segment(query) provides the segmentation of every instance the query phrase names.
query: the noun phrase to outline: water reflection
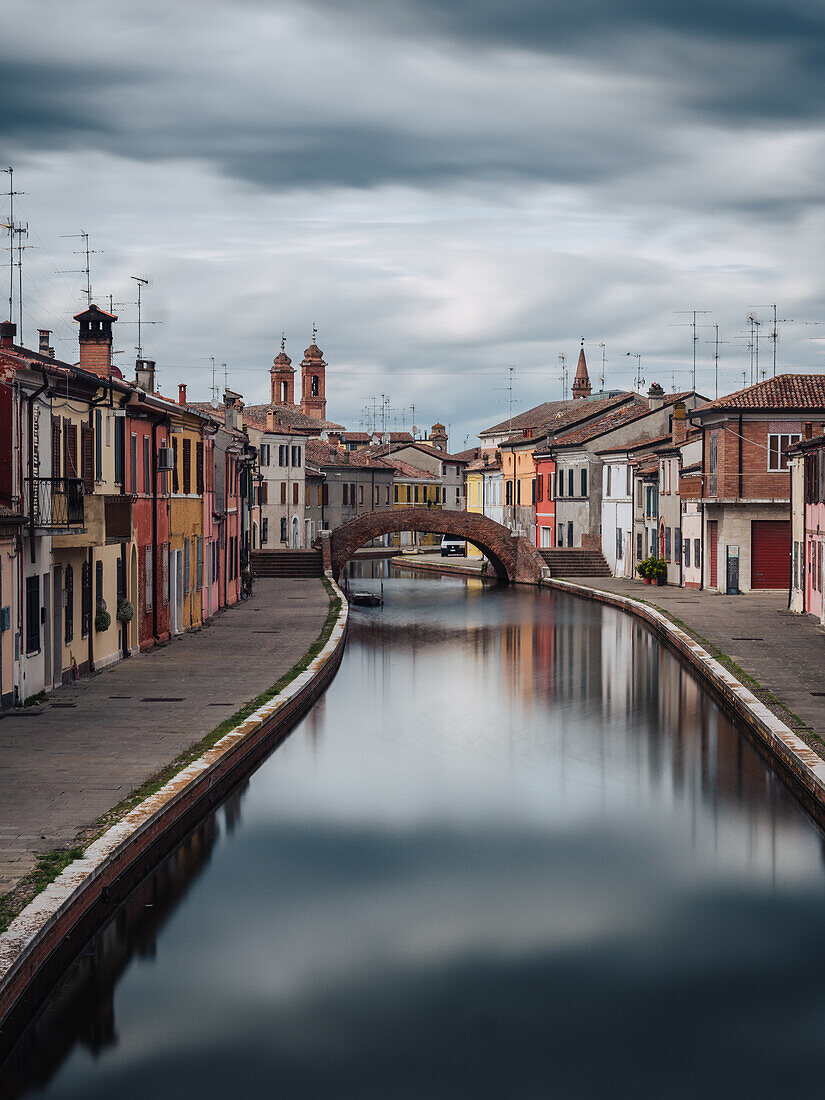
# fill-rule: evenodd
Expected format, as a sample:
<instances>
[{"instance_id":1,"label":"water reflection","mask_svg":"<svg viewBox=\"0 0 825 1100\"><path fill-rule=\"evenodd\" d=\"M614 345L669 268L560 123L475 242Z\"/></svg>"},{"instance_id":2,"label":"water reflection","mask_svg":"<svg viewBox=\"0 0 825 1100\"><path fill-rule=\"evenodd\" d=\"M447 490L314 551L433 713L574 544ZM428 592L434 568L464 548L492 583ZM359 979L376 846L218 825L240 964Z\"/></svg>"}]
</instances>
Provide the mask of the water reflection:
<instances>
[{"instance_id":1,"label":"water reflection","mask_svg":"<svg viewBox=\"0 0 825 1100\"><path fill-rule=\"evenodd\" d=\"M819 832L687 671L639 624L615 610L561 596L389 573L383 562L357 565L375 581L387 571L385 607L353 610L350 643L340 673L323 700L250 782L245 795L224 808L225 830L206 824L208 843L176 853L178 877L160 869L77 964L85 975L82 998L73 973L16 1052L11 1078L52 1097L309 1096L316 1097L641 1096L816 1096L825 1016L825 969L812 949L825 912ZM168 899L147 937L140 908L166 875ZM139 954L149 938L157 954Z\"/></svg>"}]
</instances>

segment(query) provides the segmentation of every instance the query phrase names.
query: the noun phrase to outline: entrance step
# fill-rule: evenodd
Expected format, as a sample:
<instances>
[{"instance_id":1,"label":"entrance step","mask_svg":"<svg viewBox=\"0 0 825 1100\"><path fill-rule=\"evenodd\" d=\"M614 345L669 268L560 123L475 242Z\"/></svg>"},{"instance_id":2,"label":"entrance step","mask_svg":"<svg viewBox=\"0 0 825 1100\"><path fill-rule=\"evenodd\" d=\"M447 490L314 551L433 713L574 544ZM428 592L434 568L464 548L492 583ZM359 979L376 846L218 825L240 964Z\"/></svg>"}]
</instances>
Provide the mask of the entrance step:
<instances>
[{"instance_id":1,"label":"entrance step","mask_svg":"<svg viewBox=\"0 0 825 1100\"><path fill-rule=\"evenodd\" d=\"M550 570L551 576L563 578L578 577L591 577L595 576L608 577L612 575L602 551L576 548L542 548L538 551Z\"/></svg>"},{"instance_id":2,"label":"entrance step","mask_svg":"<svg viewBox=\"0 0 825 1100\"><path fill-rule=\"evenodd\" d=\"M323 575L322 554L320 550L257 550L251 552L251 569L259 577L319 577Z\"/></svg>"}]
</instances>

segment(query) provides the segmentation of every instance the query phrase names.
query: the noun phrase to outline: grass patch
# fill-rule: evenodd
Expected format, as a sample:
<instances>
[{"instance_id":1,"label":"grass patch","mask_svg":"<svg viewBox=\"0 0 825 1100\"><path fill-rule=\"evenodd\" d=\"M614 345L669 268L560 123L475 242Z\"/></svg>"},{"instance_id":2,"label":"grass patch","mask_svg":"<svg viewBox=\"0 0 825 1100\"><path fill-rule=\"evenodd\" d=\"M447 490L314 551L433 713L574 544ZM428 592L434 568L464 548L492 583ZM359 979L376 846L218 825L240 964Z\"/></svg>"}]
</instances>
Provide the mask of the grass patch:
<instances>
[{"instance_id":1,"label":"grass patch","mask_svg":"<svg viewBox=\"0 0 825 1100\"><path fill-rule=\"evenodd\" d=\"M231 716L223 721L203 738L156 773L114 807L89 826L79 832L74 847L51 851L38 856L37 866L10 891L0 897L0 934L6 930L11 922L33 898L55 879L73 860L81 857L88 846L145 799L158 791L179 772L215 745L223 736L245 720L261 706L274 698L308 667L325 646L337 621L342 605L341 600L330 581L324 576L322 580L329 597L329 607L326 619L318 637L304 656L271 687L247 703Z\"/></svg>"}]
</instances>

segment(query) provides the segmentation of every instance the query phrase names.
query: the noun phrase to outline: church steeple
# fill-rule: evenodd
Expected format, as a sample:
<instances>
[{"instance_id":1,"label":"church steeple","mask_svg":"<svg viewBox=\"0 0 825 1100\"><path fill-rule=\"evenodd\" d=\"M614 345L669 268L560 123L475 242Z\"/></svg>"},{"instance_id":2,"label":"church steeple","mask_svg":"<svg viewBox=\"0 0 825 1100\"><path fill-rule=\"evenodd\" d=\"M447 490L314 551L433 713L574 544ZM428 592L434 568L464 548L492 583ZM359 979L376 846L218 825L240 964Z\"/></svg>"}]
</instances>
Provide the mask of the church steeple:
<instances>
[{"instance_id":1,"label":"church steeple","mask_svg":"<svg viewBox=\"0 0 825 1100\"><path fill-rule=\"evenodd\" d=\"M572 394L574 399L583 398L590 396L592 389L589 377L583 344L582 340L575 378L572 387Z\"/></svg>"},{"instance_id":2,"label":"church steeple","mask_svg":"<svg viewBox=\"0 0 825 1100\"><path fill-rule=\"evenodd\" d=\"M301 364L302 380L301 408L303 412L317 419L326 420L325 377L326 364L323 359L323 354L316 344L317 330L313 324L311 345L306 349L304 358Z\"/></svg>"},{"instance_id":3,"label":"church steeple","mask_svg":"<svg viewBox=\"0 0 825 1100\"><path fill-rule=\"evenodd\" d=\"M295 371L291 364L291 360L285 351L285 335L282 334L280 354L273 360L273 365L270 369L271 381L271 404L294 404L294 381Z\"/></svg>"}]
</instances>

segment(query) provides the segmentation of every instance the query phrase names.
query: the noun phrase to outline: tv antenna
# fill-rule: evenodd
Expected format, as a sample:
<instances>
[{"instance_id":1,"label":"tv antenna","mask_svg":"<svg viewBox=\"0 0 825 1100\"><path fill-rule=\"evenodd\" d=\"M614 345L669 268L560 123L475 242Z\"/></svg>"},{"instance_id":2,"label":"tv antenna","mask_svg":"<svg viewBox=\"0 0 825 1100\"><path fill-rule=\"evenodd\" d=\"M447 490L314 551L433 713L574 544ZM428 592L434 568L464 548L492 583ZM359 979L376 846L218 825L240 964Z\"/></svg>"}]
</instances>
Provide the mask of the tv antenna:
<instances>
[{"instance_id":1,"label":"tv antenna","mask_svg":"<svg viewBox=\"0 0 825 1100\"><path fill-rule=\"evenodd\" d=\"M625 356L632 356L636 358L637 362L636 375L635 374L634 385L636 390L641 392L641 387L645 384L645 380L641 376L641 365L642 353L633 353L627 352Z\"/></svg>"},{"instance_id":2,"label":"tv antenna","mask_svg":"<svg viewBox=\"0 0 825 1100\"><path fill-rule=\"evenodd\" d=\"M13 178L14 169L10 166L0 171L9 175L9 189L6 194L9 198L9 223L2 223L2 227L6 228L9 232L9 247L10 251L9 266L9 311L8 318L11 323L13 319L14 258L14 238L17 227L14 220L14 197L26 193L14 191Z\"/></svg>"},{"instance_id":3,"label":"tv antenna","mask_svg":"<svg viewBox=\"0 0 825 1100\"><path fill-rule=\"evenodd\" d=\"M560 378L563 384L563 401L567 401L567 379L566 356L563 352L556 357L561 363L561 368L562 372Z\"/></svg>"},{"instance_id":4,"label":"tv antenna","mask_svg":"<svg viewBox=\"0 0 825 1100\"><path fill-rule=\"evenodd\" d=\"M86 288L87 308L92 304L92 291L90 277L90 256L93 254L99 254L100 250L90 249L89 232L82 231L81 233L60 235L61 239L83 238L84 246L81 250L74 252L75 255L85 255L85 268L55 272L60 274L75 273L85 273L86 279Z\"/></svg>"},{"instance_id":5,"label":"tv antenna","mask_svg":"<svg viewBox=\"0 0 825 1100\"><path fill-rule=\"evenodd\" d=\"M598 346L600 347L602 356L600 381L601 389L604 390L605 384L605 366L606 360L605 343L601 342Z\"/></svg>"},{"instance_id":6,"label":"tv antenna","mask_svg":"<svg viewBox=\"0 0 825 1100\"><path fill-rule=\"evenodd\" d=\"M719 327L718 323L713 326L715 330L715 337L713 341L706 341L714 344L715 383L715 398L718 398L718 378L719 356L719 348L720 344L725 344L730 342L719 339Z\"/></svg>"},{"instance_id":7,"label":"tv antenna","mask_svg":"<svg viewBox=\"0 0 825 1100\"><path fill-rule=\"evenodd\" d=\"M750 382L752 386L758 379L759 369L759 329L762 323L751 313L747 317L750 327Z\"/></svg>"},{"instance_id":8,"label":"tv antenna","mask_svg":"<svg viewBox=\"0 0 825 1100\"><path fill-rule=\"evenodd\" d=\"M150 284L150 280L146 278L135 276L130 276L131 279L136 282L137 288L137 341L136 350L138 359L142 358L141 321L141 296L143 287L148 287Z\"/></svg>"},{"instance_id":9,"label":"tv antenna","mask_svg":"<svg viewBox=\"0 0 825 1100\"><path fill-rule=\"evenodd\" d=\"M697 333L697 315L704 315L709 314L713 311L707 310L689 310L685 311L673 311L677 314L682 315L691 315L693 319L689 322L679 324L673 327L683 327L683 324L692 328L693 332L692 345L693 343L692 366L692 391L696 392L696 346L698 338Z\"/></svg>"},{"instance_id":10,"label":"tv antenna","mask_svg":"<svg viewBox=\"0 0 825 1100\"><path fill-rule=\"evenodd\" d=\"M35 246L23 244L23 236L28 237L28 223L19 223L13 228L13 233L17 238L17 245L12 247L17 249L17 260L15 264L18 270L18 312L19 316L18 339L18 345L23 346L23 302L22 285L23 251Z\"/></svg>"},{"instance_id":11,"label":"tv antenna","mask_svg":"<svg viewBox=\"0 0 825 1100\"><path fill-rule=\"evenodd\" d=\"M778 339L778 324L789 323L793 323L793 319L777 319L777 305L774 303L768 306L761 306L755 308L768 308L773 310L773 318L772 329L768 337L772 340L773 376L776 376L777 341Z\"/></svg>"}]
</instances>

